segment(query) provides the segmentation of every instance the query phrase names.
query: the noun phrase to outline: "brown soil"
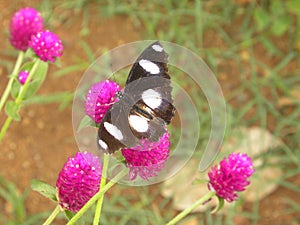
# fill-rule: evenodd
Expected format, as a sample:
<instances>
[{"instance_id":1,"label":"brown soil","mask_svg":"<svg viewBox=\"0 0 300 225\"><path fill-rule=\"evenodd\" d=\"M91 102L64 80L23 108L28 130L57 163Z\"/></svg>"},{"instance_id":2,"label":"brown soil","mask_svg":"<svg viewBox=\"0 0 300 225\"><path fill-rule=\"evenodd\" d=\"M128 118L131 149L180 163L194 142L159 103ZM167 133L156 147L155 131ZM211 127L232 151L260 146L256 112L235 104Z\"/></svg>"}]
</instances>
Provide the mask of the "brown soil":
<instances>
[{"instance_id":1,"label":"brown soil","mask_svg":"<svg viewBox=\"0 0 300 225\"><path fill-rule=\"evenodd\" d=\"M1 176L16 184L21 192L29 188L31 178L42 180L55 186L57 174L68 157L73 156L77 150L72 128L71 106L59 112L57 104L46 104L44 105L32 105L21 110L22 122L13 122L1 144L0 164ZM62 67L74 64L72 56L86 58L78 42L79 38L85 40L95 52L101 53L101 49L109 49L124 43L141 39L141 32L135 28L129 18L120 16L109 19L100 19L96 16L91 19L89 26L91 34L80 38L78 33L81 28L81 15L72 13L68 15L79 18L67 28L60 24L53 25L52 30L60 36L64 43L65 48L63 57L61 59ZM264 225L271 224L281 225L290 224L297 224L300 220L300 213L293 213L289 214L283 213L287 206L285 200L287 196L300 204L300 196L285 188L278 188L275 192L260 202L259 208L260 218L258 224ZM51 64L47 78L38 94L48 94L63 91L75 91L78 82L82 75L82 71L74 73L58 78L53 76L53 73L60 69ZM6 31L12 14L20 8L27 6L35 6L37 1L26 1L16 4L7 5L7 1L0 0L2 33L0 33L1 43L1 49L10 49ZM30 192L27 203L27 209L30 214L52 209L56 206L35 192ZM238 79L234 79L233 69L230 62L224 62L219 78L226 94L234 87L238 85ZM4 66L0 66L0 86L3 91L7 81L8 72ZM208 34L212 37L203 40L214 40L214 42L205 44L222 47L223 43L216 38L214 34ZM11 209L9 205L1 204L0 211L9 213ZM300 176L296 176L291 181L296 185L300 185ZM263 59L269 63L276 63L272 59L268 59L266 55L260 54ZM247 222L236 217L236 224L247 224ZM1 125L5 117L2 113L1 117ZM264 49L256 49L260 52L264 52ZM14 62L14 57L6 57L10 59ZM246 208L252 208L248 204ZM4 57L1 53L0 57Z\"/></svg>"}]
</instances>

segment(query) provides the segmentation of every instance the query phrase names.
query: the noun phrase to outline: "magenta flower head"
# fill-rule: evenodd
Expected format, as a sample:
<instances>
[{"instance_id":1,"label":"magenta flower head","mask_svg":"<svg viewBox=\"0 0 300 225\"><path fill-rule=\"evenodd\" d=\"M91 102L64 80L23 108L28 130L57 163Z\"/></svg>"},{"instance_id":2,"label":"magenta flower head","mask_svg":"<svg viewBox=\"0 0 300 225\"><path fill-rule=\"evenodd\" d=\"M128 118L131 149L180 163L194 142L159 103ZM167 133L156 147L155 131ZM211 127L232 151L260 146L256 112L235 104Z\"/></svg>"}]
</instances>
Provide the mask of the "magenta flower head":
<instances>
[{"instance_id":1,"label":"magenta flower head","mask_svg":"<svg viewBox=\"0 0 300 225\"><path fill-rule=\"evenodd\" d=\"M44 25L43 20L39 12L32 8L27 7L20 10L14 14L11 20L9 29L10 31L10 42L12 46L19 50L20 50L24 51L28 49L29 43L31 36L44 29Z\"/></svg>"},{"instance_id":2,"label":"magenta flower head","mask_svg":"<svg viewBox=\"0 0 300 225\"><path fill-rule=\"evenodd\" d=\"M62 56L63 52L63 46L61 41L58 37L58 36L51 32L47 30L46 31L42 31L37 33L37 34L32 36L29 45L33 50L38 57L43 61L46 62L48 61L55 62L56 58Z\"/></svg>"},{"instance_id":3,"label":"magenta flower head","mask_svg":"<svg viewBox=\"0 0 300 225\"><path fill-rule=\"evenodd\" d=\"M24 85L26 81L28 76L29 76L29 72L26 70L24 71L20 71L18 75L18 81L23 85Z\"/></svg>"},{"instance_id":4,"label":"magenta flower head","mask_svg":"<svg viewBox=\"0 0 300 225\"><path fill-rule=\"evenodd\" d=\"M120 90L120 86L116 83L112 81L106 80L107 81L102 81L95 84L90 88L86 96L85 103L84 102L85 108L85 113L95 121L95 123L100 123L103 118L108 110L112 107L112 105L116 100L117 102L116 93Z\"/></svg>"},{"instance_id":5,"label":"magenta flower head","mask_svg":"<svg viewBox=\"0 0 300 225\"><path fill-rule=\"evenodd\" d=\"M169 149L170 145L169 136L170 136L167 131L160 139L158 143L152 143L145 139L141 139L141 146L137 146L131 149L127 148L122 149L121 152L126 161L127 166L130 170L130 179L133 180L139 175L142 179L147 180L151 177L157 176L157 175L163 168L165 163L168 158L170 150Z\"/></svg>"},{"instance_id":6,"label":"magenta flower head","mask_svg":"<svg viewBox=\"0 0 300 225\"><path fill-rule=\"evenodd\" d=\"M235 201L238 196L237 193L238 192L244 191L246 186L250 184L248 179L254 172L253 164L250 157L246 154L242 153L231 153L228 157L223 159L218 166L214 166L208 174L209 179L209 183L208 185L209 189L215 191L218 196L224 199L229 202Z\"/></svg>"},{"instance_id":7,"label":"magenta flower head","mask_svg":"<svg viewBox=\"0 0 300 225\"><path fill-rule=\"evenodd\" d=\"M18 80L21 84L25 84L26 81L28 76L29 76L29 72L26 70L22 71L21 70L18 76Z\"/></svg>"},{"instance_id":8,"label":"magenta flower head","mask_svg":"<svg viewBox=\"0 0 300 225\"><path fill-rule=\"evenodd\" d=\"M98 158L90 153L84 152L85 153L79 152L73 157L69 158L63 167L59 174L56 184L58 200L61 207L70 211L75 212L79 211L86 203L87 201L99 191L101 177L102 171L102 166Z\"/></svg>"}]
</instances>

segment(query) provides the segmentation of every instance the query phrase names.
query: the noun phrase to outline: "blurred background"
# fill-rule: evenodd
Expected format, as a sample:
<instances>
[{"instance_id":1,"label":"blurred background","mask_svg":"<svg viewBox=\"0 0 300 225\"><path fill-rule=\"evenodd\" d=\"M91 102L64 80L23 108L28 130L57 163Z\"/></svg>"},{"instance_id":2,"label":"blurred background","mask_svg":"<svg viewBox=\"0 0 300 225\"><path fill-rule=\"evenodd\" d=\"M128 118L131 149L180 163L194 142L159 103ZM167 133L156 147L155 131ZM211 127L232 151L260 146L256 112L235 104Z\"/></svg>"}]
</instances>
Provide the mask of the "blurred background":
<instances>
[{"instance_id":1,"label":"blurred background","mask_svg":"<svg viewBox=\"0 0 300 225\"><path fill-rule=\"evenodd\" d=\"M300 87L299 64L300 36L300 0L206 0L158 1L74 0L8 1L0 0L0 20L1 24L0 43L0 86L3 91L8 80L7 76L12 70L17 53L10 45L8 38L8 27L12 15L21 8L28 6L33 7L41 12L47 28L54 32L62 39L65 49L59 65L51 65L45 82L35 97L26 102L26 106L21 111L22 121L12 123L1 144L0 165L0 224L20 225L41 224L54 208L55 204L30 190L30 179L38 179L54 185L60 170L67 158L74 155L78 150L73 134L71 117L73 94L82 75L89 65L104 52L119 45L137 40L154 39L173 42L190 49L201 57L215 74L221 86L227 105L227 128L221 155L234 151L245 151L255 159L256 171L250 190L244 194L238 202L216 214L210 215L209 205L206 209L200 209L183 220L182 225L215 224L260 224L291 225L300 224ZM194 185L184 186L182 180L183 175L171 181L146 187L129 187L117 185L106 194L101 224L139 224L164 224L180 211L196 200L201 191ZM175 74L171 78L176 80L189 91L200 112L201 132L197 150L204 149L210 130L209 106L197 87L189 86L189 80L184 80ZM182 172L190 177L198 176L197 167L200 158L196 154ZM86 215L78 224L91 224L93 212ZM66 224L63 216L55 224ZM2 113L0 120L2 125L6 115Z\"/></svg>"}]
</instances>

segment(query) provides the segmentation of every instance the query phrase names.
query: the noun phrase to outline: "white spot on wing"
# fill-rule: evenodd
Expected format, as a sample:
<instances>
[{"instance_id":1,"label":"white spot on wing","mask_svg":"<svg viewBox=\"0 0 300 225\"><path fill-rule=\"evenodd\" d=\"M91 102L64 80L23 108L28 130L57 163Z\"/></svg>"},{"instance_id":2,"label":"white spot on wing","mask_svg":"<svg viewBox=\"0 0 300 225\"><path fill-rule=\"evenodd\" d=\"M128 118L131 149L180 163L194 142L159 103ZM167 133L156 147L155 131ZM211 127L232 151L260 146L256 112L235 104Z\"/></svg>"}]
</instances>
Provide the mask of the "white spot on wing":
<instances>
[{"instance_id":1,"label":"white spot on wing","mask_svg":"<svg viewBox=\"0 0 300 225\"><path fill-rule=\"evenodd\" d=\"M164 51L163 50L163 46L162 48L160 45L154 44L156 45L152 45L152 47L155 51L160 52Z\"/></svg>"},{"instance_id":2,"label":"white spot on wing","mask_svg":"<svg viewBox=\"0 0 300 225\"><path fill-rule=\"evenodd\" d=\"M129 122L132 128L138 132L145 132L148 130L149 124L148 126L148 122L145 118L135 115L130 115L129 118Z\"/></svg>"},{"instance_id":3,"label":"white spot on wing","mask_svg":"<svg viewBox=\"0 0 300 225\"><path fill-rule=\"evenodd\" d=\"M162 101L160 93L159 93L156 91L152 89L149 89L145 91L142 94L142 100L150 107L154 109L160 106Z\"/></svg>"},{"instance_id":4,"label":"white spot on wing","mask_svg":"<svg viewBox=\"0 0 300 225\"><path fill-rule=\"evenodd\" d=\"M99 140L98 142L101 147L105 150L107 150L108 146L103 140Z\"/></svg>"},{"instance_id":5,"label":"white spot on wing","mask_svg":"<svg viewBox=\"0 0 300 225\"><path fill-rule=\"evenodd\" d=\"M115 126L114 125L107 122L104 122L104 126L107 131L114 137L119 140L122 140L123 138L123 136L120 130Z\"/></svg>"},{"instance_id":6,"label":"white spot on wing","mask_svg":"<svg viewBox=\"0 0 300 225\"><path fill-rule=\"evenodd\" d=\"M143 59L139 61L139 65L146 71L151 73L152 74L158 74L160 71L159 66L154 63L150 61Z\"/></svg>"}]
</instances>

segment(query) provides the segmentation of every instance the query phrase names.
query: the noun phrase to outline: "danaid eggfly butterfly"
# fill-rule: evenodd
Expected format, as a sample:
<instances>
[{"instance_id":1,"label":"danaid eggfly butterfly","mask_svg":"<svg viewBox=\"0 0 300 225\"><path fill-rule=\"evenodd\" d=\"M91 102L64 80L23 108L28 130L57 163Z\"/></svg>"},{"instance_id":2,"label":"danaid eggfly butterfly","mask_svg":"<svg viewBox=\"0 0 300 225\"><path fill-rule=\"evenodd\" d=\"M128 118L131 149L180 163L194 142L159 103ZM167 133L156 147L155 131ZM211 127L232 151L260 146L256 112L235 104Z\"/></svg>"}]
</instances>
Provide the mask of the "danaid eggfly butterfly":
<instances>
[{"instance_id":1,"label":"danaid eggfly butterfly","mask_svg":"<svg viewBox=\"0 0 300 225\"><path fill-rule=\"evenodd\" d=\"M113 153L123 147L134 147L138 145L141 139L146 139L152 142L157 142L166 131L165 125L169 124L174 115L176 110L173 104L171 82L167 64L168 60L168 55L161 44L158 41L153 43L144 50L134 63L129 73L123 93L118 93L119 99L106 114L100 124L98 132L97 144L100 149L107 153Z\"/></svg>"}]
</instances>

